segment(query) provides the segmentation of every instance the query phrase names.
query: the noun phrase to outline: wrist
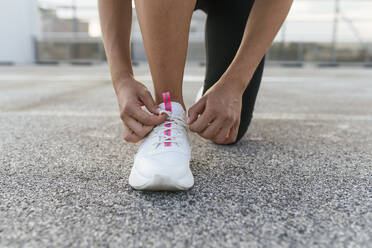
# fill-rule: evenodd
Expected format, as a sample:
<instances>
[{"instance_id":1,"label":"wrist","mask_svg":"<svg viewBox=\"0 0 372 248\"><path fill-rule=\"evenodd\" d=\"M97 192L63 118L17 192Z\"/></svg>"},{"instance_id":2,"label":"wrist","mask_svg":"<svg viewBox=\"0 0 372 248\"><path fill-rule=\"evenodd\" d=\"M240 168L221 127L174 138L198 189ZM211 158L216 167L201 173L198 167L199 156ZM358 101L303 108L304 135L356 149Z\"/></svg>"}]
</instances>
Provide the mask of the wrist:
<instances>
[{"instance_id":1,"label":"wrist","mask_svg":"<svg viewBox=\"0 0 372 248\"><path fill-rule=\"evenodd\" d=\"M133 76L134 75L128 74L124 74L119 77L117 77L114 79L112 79L113 86L116 94L119 98L120 95L122 95L123 91L127 91L128 87L130 87L134 85L136 81Z\"/></svg>"},{"instance_id":2,"label":"wrist","mask_svg":"<svg viewBox=\"0 0 372 248\"><path fill-rule=\"evenodd\" d=\"M236 92L236 93L243 94L249 82L250 81L238 74L234 74L226 73L219 80L221 84L222 85L228 89L230 89Z\"/></svg>"},{"instance_id":3,"label":"wrist","mask_svg":"<svg viewBox=\"0 0 372 248\"><path fill-rule=\"evenodd\" d=\"M230 85L239 90L244 92L250 81L254 73L256 67L254 62L253 64L253 61L245 59L240 56L241 57L236 57L229 67L221 77L230 82Z\"/></svg>"},{"instance_id":4,"label":"wrist","mask_svg":"<svg viewBox=\"0 0 372 248\"><path fill-rule=\"evenodd\" d=\"M134 77L133 72L128 70L128 71L113 72L111 72L112 83L113 82L115 84L121 84L121 83L129 81L134 79Z\"/></svg>"}]
</instances>

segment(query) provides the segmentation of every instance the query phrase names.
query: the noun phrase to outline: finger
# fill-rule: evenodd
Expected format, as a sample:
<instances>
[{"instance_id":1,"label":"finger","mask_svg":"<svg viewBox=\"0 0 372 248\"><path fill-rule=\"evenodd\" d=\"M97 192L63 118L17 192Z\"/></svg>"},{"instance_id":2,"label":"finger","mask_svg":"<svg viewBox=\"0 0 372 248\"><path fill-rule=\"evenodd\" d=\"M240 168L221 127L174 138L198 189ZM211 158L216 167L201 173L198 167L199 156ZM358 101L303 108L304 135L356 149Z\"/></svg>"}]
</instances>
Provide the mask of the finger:
<instances>
[{"instance_id":1,"label":"finger","mask_svg":"<svg viewBox=\"0 0 372 248\"><path fill-rule=\"evenodd\" d=\"M129 110L128 114L142 124L146 126L154 126L158 125L162 123L167 119L167 115L163 114L164 115L154 115L149 113L145 111L139 106L136 108Z\"/></svg>"},{"instance_id":2,"label":"finger","mask_svg":"<svg viewBox=\"0 0 372 248\"><path fill-rule=\"evenodd\" d=\"M224 144L225 141L227 137L229 130L228 128L222 128L213 140L215 143L220 144Z\"/></svg>"},{"instance_id":3,"label":"finger","mask_svg":"<svg viewBox=\"0 0 372 248\"><path fill-rule=\"evenodd\" d=\"M199 133L203 132L213 121L214 120L214 116L207 111L204 111L197 119L197 120L192 123L189 127L191 131Z\"/></svg>"},{"instance_id":4,"label":"finger","mask_svg":"<svg viewBox=\"0 0 372 248\"><path fill-rule=\"evenodd\" d=\"M139 137L130 129L124 124L123 132L124 140L131 143L135 143L141 140L141 138Z\"/></svg>"},{"instance_id":5,"label":"finger","mask_svg":"<svg viewBox=\"0 0 372 248\"><path fill-rule=\"evenodd\" d=\"M142 138L146 136L153 128L153 126L145 126L140 123L134 119L132 118L128 118L125 123L129 129L130 129L140 138Z\"/></svg>"},{"instance_id":6,"label":"finger","mask_svg":"<svg viewBox=\"0 0 372 248\"><path fill-rule=\"evenodd\" d=\"M213 121L204 131L200 133L200 137L201 136L204 138L211 140L217 135L220 129L222 123L219 121Z\"/></svg>"},{"instance_id":7,"label":"finger","mask_svg":"<svg viewBox=\"0 0 372 248\"><path fill-rule=\"evenodd\" d=\"M188 113L188 123L189 125L193 123L198 117L201 113L202 114L205 108L205 102L207 102L203 99L205 98L201 98L201 99L189 108Z\"/></svg>"},{"instance_id":8,"label":"finger","mask_svg":"<svg viewBox=\"0 0 372 248\"><path fill-rule=\"evenodd\" d=\"M154 114L158 114L159 113L157 105L156 105L150 92L146 90L140 95L140 99L148 110L152 113Z\"/></svg>"},{"instance_id":9,"label":"finger","mask_svg":"<svg viewBox=\"0 0 372 248\"><path fill-rule=\"evenodd\" d=\"M227 121L224 121L222 126L220 130L213 140L215 142L219 144L223 144L226 140L228 137L229 132L233 124Z\"/></svg>"},{"instance_id":10,"label":"finger","mask_svg":"<svg viewBox=\"0 0 372 248\"><path fill-rule=\"evenodd\" d=\"M240 123L238 122L237 124L233 125L234 126L230 129L230 133L228 139L226 143L234 143L236 141L239 129L239 127Z\"/></svg>"}]
</instances>

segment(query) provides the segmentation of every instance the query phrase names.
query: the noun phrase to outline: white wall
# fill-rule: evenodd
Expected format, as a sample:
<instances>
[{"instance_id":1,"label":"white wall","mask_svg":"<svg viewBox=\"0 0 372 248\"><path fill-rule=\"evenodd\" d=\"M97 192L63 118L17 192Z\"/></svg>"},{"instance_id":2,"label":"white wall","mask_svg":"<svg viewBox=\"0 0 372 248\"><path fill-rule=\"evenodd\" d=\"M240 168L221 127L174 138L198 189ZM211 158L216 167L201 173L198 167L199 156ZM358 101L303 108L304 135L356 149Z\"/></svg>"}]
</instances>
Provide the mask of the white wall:
<instances>
[{"instance_id":1,"label":"white wall","mask_svg":"<svg viewBox=\"0 0 372 248\"><path fill-rule=\"evenodd\" d=\"M10 62L18 64L34 63L35 55L33 40L33 36L39 36L41 32L39 12L38 9L37 0L2 0L0 3L0 62Z\"/></svg>"}]
</instances>

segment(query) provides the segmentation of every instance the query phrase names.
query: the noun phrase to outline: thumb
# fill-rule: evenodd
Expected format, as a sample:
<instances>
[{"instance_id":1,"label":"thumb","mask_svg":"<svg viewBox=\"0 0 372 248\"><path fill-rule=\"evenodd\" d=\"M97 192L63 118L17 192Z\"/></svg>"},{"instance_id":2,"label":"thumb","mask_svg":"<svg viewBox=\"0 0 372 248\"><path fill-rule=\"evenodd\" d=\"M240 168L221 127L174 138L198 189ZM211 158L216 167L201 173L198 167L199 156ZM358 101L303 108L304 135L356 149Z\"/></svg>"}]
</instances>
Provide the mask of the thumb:
<instances>
[{"instance_id":1,"label":"thumb","mask_svg":"<svg viewBox=\"0 0 372 248\"><path fill-rule=\"evenodd\" d=\"M206 104L205 98L201 98L201 99L189 108L188 113L188 119L187 121L189 125L193 123L198 117L201 113L202 114L205 108L205 102Z\"/></svg>"},{"instance_id":2,"label":"thumb","mask_svg":"<svg viewBox=\"0 0 372 248\"><path fill-rule=\"evenodd\" d=\"M159 113L158 108L154 101L150 92L148 91L146 91L140 95L140 98L143 103L147 109L149 111L154 114L158 114Z\"/></svg>"}]
</instances>

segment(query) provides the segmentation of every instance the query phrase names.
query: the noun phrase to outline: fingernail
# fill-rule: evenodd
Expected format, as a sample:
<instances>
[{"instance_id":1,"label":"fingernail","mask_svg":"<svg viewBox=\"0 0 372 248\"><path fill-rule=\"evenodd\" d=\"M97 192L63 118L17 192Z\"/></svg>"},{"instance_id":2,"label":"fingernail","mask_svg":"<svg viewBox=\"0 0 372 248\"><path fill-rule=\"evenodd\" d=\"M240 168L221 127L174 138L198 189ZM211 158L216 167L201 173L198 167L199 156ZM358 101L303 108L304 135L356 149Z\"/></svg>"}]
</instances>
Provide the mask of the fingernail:
<instances>
[{"instance_id":1,"label":"fingernail","mask_svg":"<svg viewBox=\"0 0 372 248\"><path fill-rule=\"evenodd\" d=\"M187 122L189 125L191 121L190 117L187 117Z\"/></svg>"}]
</instances>

